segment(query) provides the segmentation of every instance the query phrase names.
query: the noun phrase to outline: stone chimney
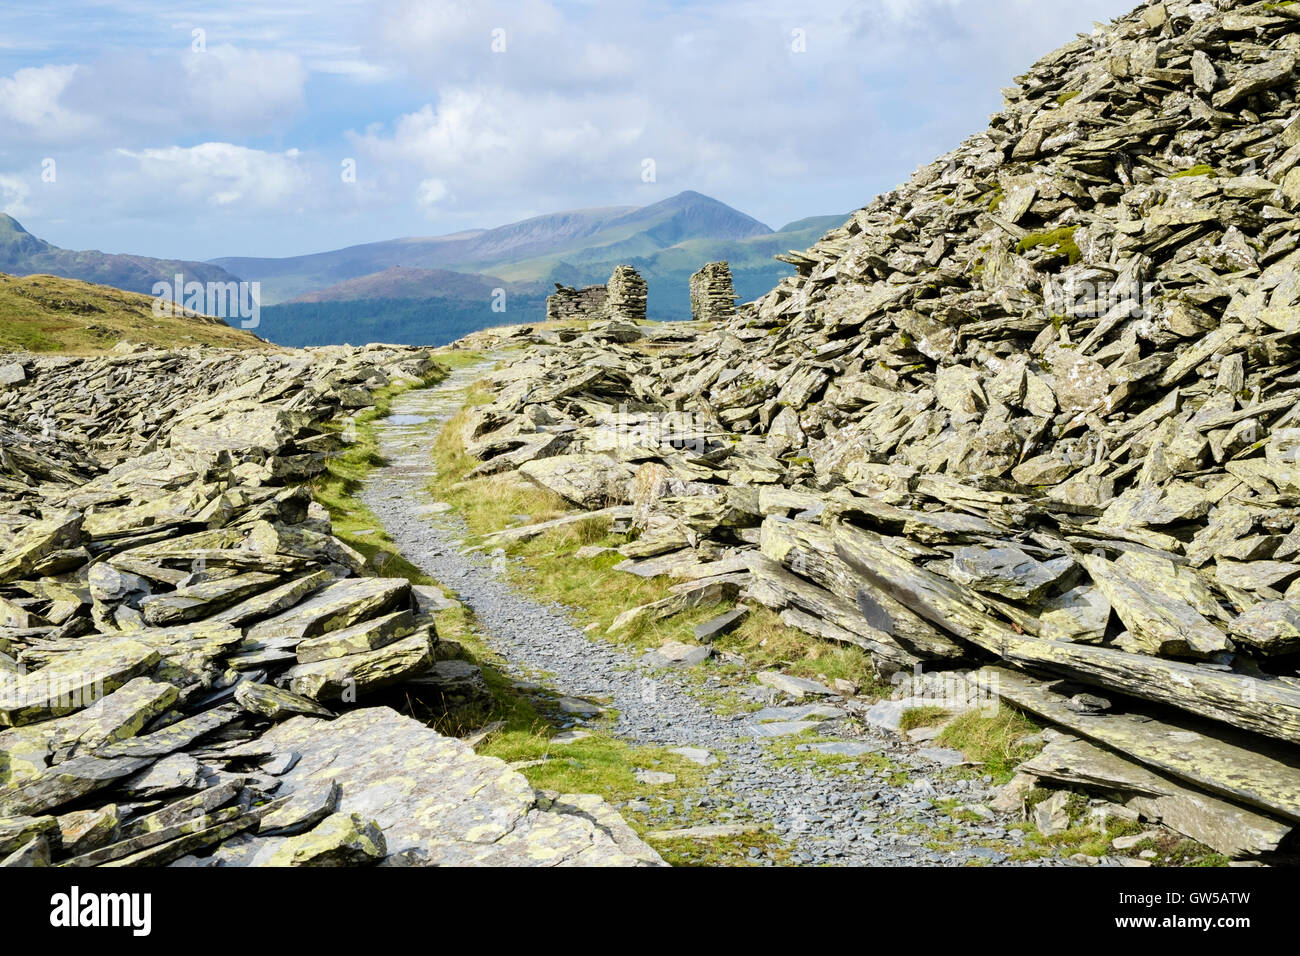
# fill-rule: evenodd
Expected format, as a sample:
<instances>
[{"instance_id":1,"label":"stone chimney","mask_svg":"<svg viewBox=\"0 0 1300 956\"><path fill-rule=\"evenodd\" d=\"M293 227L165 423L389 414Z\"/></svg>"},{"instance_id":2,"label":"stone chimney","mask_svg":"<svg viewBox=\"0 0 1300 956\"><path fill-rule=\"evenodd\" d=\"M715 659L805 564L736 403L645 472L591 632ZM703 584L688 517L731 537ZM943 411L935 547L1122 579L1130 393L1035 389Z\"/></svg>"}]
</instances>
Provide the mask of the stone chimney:
<instances>
[{"instance_id":1,"label":"stone chimney","mask_svg":"<svg viewBox=\"0 0 1300 956\"><path fill-rule=\"evenodd\" d=\"M606 287L608 292L607 309L609 318L635 322L646 318L647 283L631 265L619 265L615 269Z\"/></svg>"},{"instance_id":2,"label":"stone chimney","mask_svg":"<svg viewBox=\"0 0 1300 956\"><path fill-rule=\"evenodd\" d=\"M729 264L725 261L707 263L690 278L690 296L693 319L711 321L727 319L734 316L736 296Z\"/></svg>"}]
</instances>

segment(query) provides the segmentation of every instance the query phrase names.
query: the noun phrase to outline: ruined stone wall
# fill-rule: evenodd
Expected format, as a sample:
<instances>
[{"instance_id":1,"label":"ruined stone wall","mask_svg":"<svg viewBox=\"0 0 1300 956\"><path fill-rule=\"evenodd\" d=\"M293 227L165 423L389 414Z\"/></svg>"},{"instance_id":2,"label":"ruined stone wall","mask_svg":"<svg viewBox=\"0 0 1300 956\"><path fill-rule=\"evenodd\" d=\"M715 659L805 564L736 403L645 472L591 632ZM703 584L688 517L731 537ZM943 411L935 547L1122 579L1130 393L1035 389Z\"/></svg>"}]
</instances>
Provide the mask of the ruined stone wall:
<instances>
[{"instance_id":1,"label":"ruined stone wall","mask_svg":"<svg viewBox=\"0 0 1300 956\"><path fill-rule=\"evenodd\" d=\"M607 285L608 293L608 318L629 321L638 321L646 319L647 284L637 271L629 265L619 265L615 269Z\"/></svg>"},{"instance_id":2,"label":"ruined stone wall","mask_svg":"<svg viewBox=\"0 0 1300 956\"><path fill-rule=\"evenodd\" d=\"M693 319L707 321L728 319L735 315L736 296L729 264L725 261L707 263L690 278L690 296Z\"/></svg>"},{"instance_id":3,"label":"ruined stone wall","mask_svg":"<svg viewBox=\"0 0 1300 956\"><path fill-rule=\"evenodd\" d=\"M589 319L601 317L606 313L608 292L606 286L594 285L580 289L569 287L556 283L556 292L547 298L546 321Z\"/></svg>"}]
</instances>

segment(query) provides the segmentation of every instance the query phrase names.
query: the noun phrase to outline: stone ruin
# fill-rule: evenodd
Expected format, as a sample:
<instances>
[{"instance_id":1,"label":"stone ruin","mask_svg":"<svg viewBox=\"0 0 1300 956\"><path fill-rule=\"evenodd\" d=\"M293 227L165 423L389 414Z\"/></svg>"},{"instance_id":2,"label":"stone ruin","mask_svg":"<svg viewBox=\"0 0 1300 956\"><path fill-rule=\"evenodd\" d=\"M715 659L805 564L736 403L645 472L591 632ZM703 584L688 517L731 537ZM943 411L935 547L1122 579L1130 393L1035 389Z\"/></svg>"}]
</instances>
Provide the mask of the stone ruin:
<instances>
[{"instance_id":1,"label":"stone ruin","mask_svg":"<svg viewBox=\"0 0 1300 956\"><path fill-rule=\"evenodd\" d=\"M556 283L556 292L547 298L546 321L574 320L605 312L607 300L607 286L594 285L579 289Z\"/></svg>"},{"instance_id":2,"label":"stone ruin","mask_svg":"<svg viewBox=\"0 0 1300 956\"><path fill-rule=\"evenodd\" d=\"M734 316L736 296L729 265L725 260L706 264L690 277L690 295L692 316L695 320L718 321L729 319Z\"/></svg>"},{"instance_id":3,"label":"stone ruin","mask_svg":"<svg viewBox=\"0 0 1300 956\"><path fill-rule=\"evenodd\" d=\"M593 320L616 319L634 322L646 319L647 283L631 265L618 265L605 286L594 285L579 289L556 284L556 292L547 298L547 321L564 320Z\"/></svg>"},{"instance_id":4,"label":"stone ruin","mask_svg":"<svg viewBox=\"0 0 1300 956\"><path fill-rule=\"evenodd\" d=\"M646 319L647 286L645 281L633 267L626 265L619 265L615 269L607 285L608 295L607 304L608 318L634 322Z\"/></svg>"}]
</instances>

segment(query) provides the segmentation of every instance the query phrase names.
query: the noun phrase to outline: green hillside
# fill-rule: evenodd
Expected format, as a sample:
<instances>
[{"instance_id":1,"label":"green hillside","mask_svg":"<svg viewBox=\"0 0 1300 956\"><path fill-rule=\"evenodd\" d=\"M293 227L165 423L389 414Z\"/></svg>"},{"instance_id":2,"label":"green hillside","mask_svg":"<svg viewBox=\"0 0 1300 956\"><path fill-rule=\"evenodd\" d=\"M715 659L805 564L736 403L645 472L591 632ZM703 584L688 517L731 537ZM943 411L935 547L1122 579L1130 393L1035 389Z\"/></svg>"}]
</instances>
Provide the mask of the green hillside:
<instances>
[{"instance_id":1,"label":"green hillside","mask_svg":"<svg viewBox=\"0 0 1300 956\"><path fill-rule=\"evenodd\" d=\"M20 350L82 354L107 350L122 341L161 346L207 345L251 349L268 347L268 343L248 332L230 326L220 319L192 314L174 317L154 317L152 297L49 275L34 275L20 278L0 273L0 352Z\"/></svg>"}]
</instances>

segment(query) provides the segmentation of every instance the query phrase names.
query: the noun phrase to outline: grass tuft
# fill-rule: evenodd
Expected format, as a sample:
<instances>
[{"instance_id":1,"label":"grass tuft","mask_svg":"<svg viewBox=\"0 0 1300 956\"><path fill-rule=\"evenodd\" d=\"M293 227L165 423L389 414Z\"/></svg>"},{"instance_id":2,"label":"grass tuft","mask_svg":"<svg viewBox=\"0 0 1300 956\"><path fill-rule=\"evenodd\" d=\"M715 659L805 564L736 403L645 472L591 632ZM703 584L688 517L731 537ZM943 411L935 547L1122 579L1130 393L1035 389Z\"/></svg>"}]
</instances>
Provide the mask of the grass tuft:
<instances>
[{"instance_id":1,"label":"grass tuft","mask_svg":"<svg viewBox=\"0 0 1300 956\"><path fill-rule=\"evenodd\" d=\"M1021 712L1003 703L992 717L977 709L955 717L936 737L936 743L961 751L968 760L982 764L985 773L992 775L997 783L1004 783L1014 775L1015 767L1033 755L1041 746L1028 743L1023 739L1042 728Z\"/></svg>"}]
</instances>

